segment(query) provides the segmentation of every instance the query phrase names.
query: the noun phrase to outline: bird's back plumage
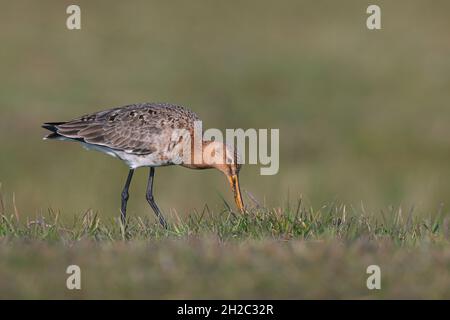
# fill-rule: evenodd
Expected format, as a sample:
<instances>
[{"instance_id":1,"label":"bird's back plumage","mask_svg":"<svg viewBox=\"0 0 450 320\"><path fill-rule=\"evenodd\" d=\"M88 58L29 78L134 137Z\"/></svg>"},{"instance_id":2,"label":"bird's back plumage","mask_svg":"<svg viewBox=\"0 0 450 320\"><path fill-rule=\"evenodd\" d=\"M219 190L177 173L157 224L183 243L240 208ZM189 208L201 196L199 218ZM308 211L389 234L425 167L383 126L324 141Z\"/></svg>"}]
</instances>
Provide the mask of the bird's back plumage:
<instances>
[{"instance_id":1,"label":"bird's back plumage","mask_svg":"<svg viewBox=\"0 0 450 320\"><path fill-rule=\"evenodd\" d=\"M86 147L96 149L118 157L125 161L132 167L172 164L176 157L180 157L181 143L186 140L187 135L191 135L194 127L194 122L200 120L196 114L183 106L163 103L141 103L115 108L86 115L67 122L45 123L42 127L53 132L45 138L61 140L73 140L83 143Z\"/></svg>"}]
</instances>

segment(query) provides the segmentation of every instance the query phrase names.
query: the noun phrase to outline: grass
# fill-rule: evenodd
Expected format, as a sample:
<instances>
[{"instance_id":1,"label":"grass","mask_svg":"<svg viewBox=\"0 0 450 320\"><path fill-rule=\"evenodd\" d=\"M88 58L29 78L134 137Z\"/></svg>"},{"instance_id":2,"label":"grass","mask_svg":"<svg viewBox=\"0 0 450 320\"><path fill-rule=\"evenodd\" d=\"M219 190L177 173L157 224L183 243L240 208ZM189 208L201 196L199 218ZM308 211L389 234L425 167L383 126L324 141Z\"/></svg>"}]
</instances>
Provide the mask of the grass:
<instances>
[{"instance_id":1,"label":"grass","mask_svg":"<svg viewBox=\"0 0 450 320\"><path fill-rule=\"evenodd\" d=\"M0 226L0 273L3 282L0 288L0 298L54 298L77 299L105 298L164 299L235 299L355 298L360 299L398 298L450 298L450 248L449 217L441 210L428 216L399 208L391 208L380 214L367 213L363 207L355 208L335 203L317 209L306 207L299 201L296 205L273 209L253 208L245 215L235 214L226 208L221 212L211 212L207 207L182 219L173 212L169 229L164 231L152 216L130 217L126 233L119 219L102 219L101 215L90 210L68 222L55 212L22 221L19 216L2 211ZM82 271L82 291L69 291L65 286L67 265L78 264ZM379 265L382 271L382 290L371 291L366 288L366 268L372 264Z\"/></svg>"},{"instance_id":2,"label":"grass","mask_svg":"<svg viewBox=\"0 0 450 320\"><path fill-rule=\"evenodd\" d=\"M172 222L168 230L162 229L152 216L140 217L129 217L126 231L123 227L118 218L107 218L102 220L99 214L89 210L73 219L70 223L61 221L59 212L50 211L47 215L21 222L17 215L1 214L0 237L10 240L37 240L66 243L83 240L104 241L180 239L205 235L211 235L223 242L232 240L263 239L321 241L335 241L350 242L362 239L373 241L388 240L399 246L414 246L424 242L431 243L445 242L449 240L449 217L445 216L442 210L428 217L417 216L412 209L405 213L402 208L391 208L376 215L366 213L363 206L359 209L341 204L325 205L318 209L303 207L300 200L295 207L267 209L263 208L251 209L244 215L234 213L228 209L216 213L212 212L206 206L202 212L195 212L181 219L176 213L171 216Z\"/></svg>"},{"instance_id":3,"label":"grass","mask_svg":"<svg viewBox=\"0 0 450 320\"><path fill-rule=\"evenodd\" d=\"M37 241L30 243L18 243L0 246L0 273L2 277L0 298L39 298L90 299L94 298L113 299L122 298L145 299L254 299L345 298L368 299L391 298L450 298L449 283L450 250L446 247L423 245L403 251L388 241L376 244L359 239L348 246L338 242L325 242L283 241L267 239L261 241L223 242L212 236L199 238L191 237L182 241L171 239L150 242L146 241L99 243L85 240L69 246L53 245ZM82 291L70 291L66 289L66 268L73 263L81 267ZM381 290L369 291L366 286L366 268L373 264L379 265L382 272Z\"/></svg>"}]
</instances>

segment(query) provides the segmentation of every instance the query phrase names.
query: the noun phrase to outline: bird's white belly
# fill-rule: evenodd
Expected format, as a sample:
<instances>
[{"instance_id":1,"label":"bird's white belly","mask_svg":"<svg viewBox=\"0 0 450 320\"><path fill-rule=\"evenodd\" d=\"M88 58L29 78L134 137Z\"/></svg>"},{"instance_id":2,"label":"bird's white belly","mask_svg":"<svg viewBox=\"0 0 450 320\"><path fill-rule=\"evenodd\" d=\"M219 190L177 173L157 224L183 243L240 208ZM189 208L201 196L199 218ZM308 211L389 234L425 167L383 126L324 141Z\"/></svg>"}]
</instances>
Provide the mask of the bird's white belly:
<instances>
[{"instance_id":1,"label":"bird's white belly","mask_svg":"<svg viewBox=\"0 0 450 320\"><path fill-rule=\"evenodd\" d=\"M170 160L156 153L154 153L147 155L137 155L128 153L121 151L116 151L117 157L124 161L130 168L135 169L141 167L147 167L164 166L172 164Z\"/></svg>"},{"instance_id":2,"label":"bird's white belly","mask_svg":"<svg viewBox=\"0 0 450 320\"><path fill-rule=\"evenodd\" d=\"M93 150L98 151L119 159L125 162L130 168L135 169L141 167L149 167L164 166L174 164L172 157L167 157L167 155L163 155L156 152L151 154L145 155L138 155L130 153L123 151L116 150L103 146L82 143L83 147L88 150Z\"/></svg>"}]
</instances>

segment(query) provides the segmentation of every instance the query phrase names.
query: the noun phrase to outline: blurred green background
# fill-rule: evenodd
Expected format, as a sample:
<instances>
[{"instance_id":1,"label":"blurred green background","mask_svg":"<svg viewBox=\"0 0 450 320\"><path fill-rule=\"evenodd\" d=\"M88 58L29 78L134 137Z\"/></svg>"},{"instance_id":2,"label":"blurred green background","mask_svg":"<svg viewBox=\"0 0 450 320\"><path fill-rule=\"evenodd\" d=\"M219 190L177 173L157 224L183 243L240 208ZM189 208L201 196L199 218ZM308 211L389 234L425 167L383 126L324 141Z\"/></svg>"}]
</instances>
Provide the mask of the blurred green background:
<instances>
[{"instance_id":1,"label":"blurred green background","mask_svg":"<svg viewBox=\"0 0 450 320\"><path fill-rule=\"evenodd\" d=\"M21 217L46 213L49 207L70 217L91 208L106 216L118 216L120 193L128 170L120 161L94 152L87 152L75 144L42 141L45 131L40 128L41 122L67 120L82 114L136 102L161 101L186 105L199 114L206 128L280 128L280 173L275 176L259 176L259 166L246 166L242 172L242 187L268 206L281 206L302 194L307 203L317 207L337 199L356 206L362 201L368 210L377 211L391 205L415 206L421 212L435 211L450 195L450 36L450 2L446 1L315 1L162 1L111 2L107 1L0 1L0 179L4 200L11 208L13 193ZM176 210L180 215L202 209L205 203L214 210L224 207L219 194L232 202L226 181L219 172L189 170L177 167L157 169L155 196L165 213ZM147 170L140 169L132 186L129 215L152 214L144 198ZM382 10L382 31L370 31L365 27L366 9L369 4L379 4ZM82 12L82 31L66 30L66 7L73 3L80 5Z\"/></svg>"}]
</instances>

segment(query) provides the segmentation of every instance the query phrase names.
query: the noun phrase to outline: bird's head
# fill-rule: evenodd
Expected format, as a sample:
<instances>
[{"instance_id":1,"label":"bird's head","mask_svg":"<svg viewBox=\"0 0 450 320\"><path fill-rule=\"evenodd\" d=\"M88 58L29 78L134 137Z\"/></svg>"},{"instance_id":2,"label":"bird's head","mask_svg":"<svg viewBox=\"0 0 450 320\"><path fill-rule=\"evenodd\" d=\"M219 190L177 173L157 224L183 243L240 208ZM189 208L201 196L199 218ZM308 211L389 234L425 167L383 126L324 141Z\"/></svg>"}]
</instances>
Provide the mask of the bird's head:
<instances>
[{"instance_id":1,"label":"bird's head","mask_svg":"<svg viewBox=\"0 0 450 320\"><path fill-rule=\"evenodd\" d=\"M239 210L244 214L245 210L239 183L239 173L242 166L240 163L238 153L230 146L224 143L216 141L204 141L202 153L203 157L203 162L206 167L215 168L224 173L229 183L234 194L234 199Z\"/></svg>"}]
</instances>

